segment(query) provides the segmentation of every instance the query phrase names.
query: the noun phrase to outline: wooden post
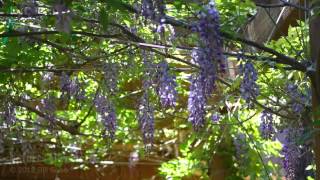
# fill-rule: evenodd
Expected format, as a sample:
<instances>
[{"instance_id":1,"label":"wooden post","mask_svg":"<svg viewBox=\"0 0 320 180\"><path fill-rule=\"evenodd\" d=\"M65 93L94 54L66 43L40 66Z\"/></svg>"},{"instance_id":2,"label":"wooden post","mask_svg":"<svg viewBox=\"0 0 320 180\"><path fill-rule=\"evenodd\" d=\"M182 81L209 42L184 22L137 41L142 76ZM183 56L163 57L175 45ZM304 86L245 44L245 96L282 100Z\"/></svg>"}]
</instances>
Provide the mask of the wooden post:
<instances>
[{"instance_id":1,"label":"wooden post","mask_svg":"<svg viewBox=\"0 0 320 180\"><path fill-rule=\"evenodd\" d=\"M312 90L312 103L313 115L314 121L320 120L320 65L320 16L319 14L320 10L317 8L320 8L320 3L319 5L320 0L315 0L313 5L315 12L313 17L311 17L309 26L310 30L310 46L311 58L314 63L315 67L315 72L311 78ZM316 172L316 180L320 180L320 135L319 131L320 129L320 125L314 125L314 128L316 131L314 138L314 152L315 156Z\"/></svg>"}]
</instances>

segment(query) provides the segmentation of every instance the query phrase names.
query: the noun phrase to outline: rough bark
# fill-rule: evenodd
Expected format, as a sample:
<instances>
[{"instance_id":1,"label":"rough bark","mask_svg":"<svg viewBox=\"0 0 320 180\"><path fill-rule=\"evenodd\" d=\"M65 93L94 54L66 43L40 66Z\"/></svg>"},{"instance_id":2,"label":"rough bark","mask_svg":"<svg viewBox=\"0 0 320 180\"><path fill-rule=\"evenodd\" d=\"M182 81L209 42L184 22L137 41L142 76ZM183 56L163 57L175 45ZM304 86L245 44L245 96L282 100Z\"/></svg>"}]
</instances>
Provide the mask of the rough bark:
<instances>
[{"instance_id":1,"label":"rough bark","mask_svg":"<svg viewBox=\"0 0 320 180\"><path fill-rule=\"evenodd\" d=\"M310 21L310 42L311 58L312 60L315 64L315 73L311 80L312 84L312 101L313 117L314 121L319 121L320 119L320 98L319 94L320 90L320 33L319 35L320 29L320 15L315 15L317 16L312 17ZM315 127L316 133L314 137L314 151L315 155L316 173L316 179L319 180L320 178L320 132L319 134L320 129L320 125L316 125L319 123L315 123L314 129ZM317 6L320 7L320 5Z\"/></svg>"}]
</instances>

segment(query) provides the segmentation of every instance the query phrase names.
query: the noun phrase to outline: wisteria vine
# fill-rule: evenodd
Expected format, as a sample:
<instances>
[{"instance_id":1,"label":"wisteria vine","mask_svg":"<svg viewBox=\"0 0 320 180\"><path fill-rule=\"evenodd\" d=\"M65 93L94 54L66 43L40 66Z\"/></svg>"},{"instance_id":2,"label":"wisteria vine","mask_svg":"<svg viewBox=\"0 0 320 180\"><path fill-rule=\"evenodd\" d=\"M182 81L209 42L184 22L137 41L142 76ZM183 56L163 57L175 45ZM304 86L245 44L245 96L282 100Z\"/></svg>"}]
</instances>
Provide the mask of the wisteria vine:
<instances>
[{"instance_id":1,"label":"wisteria vine","mask_svg":"<svg viewBox=\"0 0 320 180\"><path fill-rule=\"evenodd\" d=\"M108 133L108 138L109 136L110 140L114 140L117 126L117 119L116 115L115 108L111 101L104 96L103 94L99 93L95 98L94 103L97 111L101 118L102 122Z\"/></svg>"},{"instance_id":2,"label":"wisteria vine","mask_svg":"<svg viewBox=\"0 0 320 180\"><path fill-rule=\"evenodd\" d=\"M158 75L157 89L157 93L160 99L161 105L164 107L175 106L176 104L177 93L176 88L177 85L175 80L175 76L171 74L170 75L168 63L166 61L162 61L164 62L159 63L158 68L159 69L158 72L157 77Z\"/></svg>"},{"instance_id":3,"label":"wisteria vine","mask_svg":"<svg viewBox=\"0 0 320 180\"><path fill-rule=\"evenodd\" d=\"M253 64L251 62L247 61L244 65L242 63L240 67L240 72L243 76L243 79L240 87L240 91L241 97L245 100L249 107L253 107L254 103L254 101L259 94L260 93L260 89L256 82L258 78L258 76Z\"/></svg>"},{"instance_id":4,"label":"wisteria vine","mask_svg":"<svg viewBox=\"0 0 320 180\"><path fill-rule=\"evenodd\" d=\"M261 114L260 120L261 118L260 128L261 136L265 139L269 139L274 140L275 130L274 123L273 114L269 112L266 110L264 110Z\"/></svg>"},{"instance_id":5,"label":"wisteria vine","mask_svg":"<svg viewBox=\"0 0 320 180\"><path fill-rule=\"evenodd\" d=\"M301 138L305 134L305 130L301 128L286 128L279 133L278 136L279 141L282 143L282 148L281 153L283 156L282 163L283 161L283 169L285 170L285 174L286 178L290 180L301 179L306 179L308 175L312 175L307 169L306 171L307 166L311 164L312 162L312 154L309 146L305 144L300 144L300 146L298 142L300 137Z\"/></svg>"}]
</instances>

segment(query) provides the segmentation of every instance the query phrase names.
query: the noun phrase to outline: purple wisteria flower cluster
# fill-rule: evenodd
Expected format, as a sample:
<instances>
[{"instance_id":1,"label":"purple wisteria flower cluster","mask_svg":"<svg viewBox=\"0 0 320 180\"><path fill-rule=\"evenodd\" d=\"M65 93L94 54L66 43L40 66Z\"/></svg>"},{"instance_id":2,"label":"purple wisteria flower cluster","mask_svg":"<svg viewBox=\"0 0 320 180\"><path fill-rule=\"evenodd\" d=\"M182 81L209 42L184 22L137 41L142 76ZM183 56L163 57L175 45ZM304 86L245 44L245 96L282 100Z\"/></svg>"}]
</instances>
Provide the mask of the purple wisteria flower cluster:
<instances>
[{"instance_id":1,"label":"purple wisteria flower cluster","mask_svg":"<svg viewBox=\"0 0 320 180\"><path fill-rule=\"evenodd\" d=\"M213 115L212 113L211 119L213 123L215 123L219 122L221 117L220 116L218 113L214 113Z\"/></svg>"},{"instance_id":2,"label":"purple wisteria flower cluster","mask_svg":"<svg viewBox=\"0 0 320 180\"><path fill-rule=\"evenodd\" d=\"M141 13L144 17L154 19L155 17L155 8L152 0L142 0L141 9Z\"/></svg>"},{"instance_id":3,"label":"purple wisteria flower cluster","mask_svg":"<svg viewBox=\"0 0 320 180\"><path fill-rule=\"evenodd\" d=\"M205 93L204 82L200 79L196 77L192 77L191 82L190 91L188 99L188 108L189 114L188 121L192 123L194 130L197 131L204 127L205 123L205 118L206 112L205 108L207 100L206 94Z\"/></svg>"},{"instance_id":4,"label":"purple wisteria flower cluster","mask_svg":"<svg viewBox=\"0 0 320 180\"><path fill-rule=\"evenodd\" d=\"M301 114L305 108L305 104L306 105L308 100L307 96L298 91L298 86L296 85L291 83L287 85L287 90L289 95L291 99L291 107L292 111L296 114Z\"/></svg>"},{"instance_id":5,"label":"purple wisteria flower cluster","mask_svg":"<svg viewBox=\"0 0 320 180\"><path fill-rule=\"evenodd\" d=\"M151 59L150 54L144 51L142 51L142 55L144 70L143 83L142 88L144 93L143 94L140 100L139 106L138 109L138 113L137 115L139 124L143 138L144 144L151 147L153 143L154 133L154 108L151 103L150 100L150 91L153 87L153 83L156 75L155 73L156 67L152 62L150 59ZM163 93L165 92L160 92Z\"/></svg>"},{"instance_id":6,"label":"purple wisteria flower cluster","mask_svg":"<svg viewBox=\"0 0 320 180\"><path fill-rule=\"evenodd\" d=\"M157 64L154 64L153 61L152 56L153 54L148 53L150 52L142 51L142 61L144 70L143 79L143 88L144 90L148 89L152 89L153 88L153 84L156 82L156 78L157 74L156 75L157 69Z\"/></svg>"},{"instance_id":7,"label":"purple wisteria flower cluster","mask_svg":"<svg viewBox=\"0 0 320 180\"><path fill-rule=\"evenodd\" d=\"M159 98L162 107L176 106L177 93L176 88L177 85L175 80L176 80L174 75L170 73L170 69L168 63L164 60L158 64L154 64L152 61L152 57L150 53L143 50L141 54L142 56L143 66L144 70L143 77L143 82L142 86L143 94L140 100L137 116L139 124L142 134L145 145L151 147L153 142L154 132L154 108L150 101L152 93L151 93L154 89Z\"/></svg>"},{"instance_id":8,"label":"purple wisteria flower cluster","mask_svg":"<svg viewBox=\"0 0 320 180\"><path fill-rule=\"evenodd\" d=\"M154 20L158 22L161 22L161 19L165 20L165 14L166 6L164 0L142 0L141 7L141 15L152 20Z\"/></svg>"},{"instance_id":9,"label":"purple wisteria flower cluster","mask_svg":"<svg viewBox=\"0 0 320 180\"><path fill-rule=\"evenodd\" d=\"M306 145L302 144L298 144L298 139L302 137L305 131L301 128L288 128L283 130L278 134L278 138L279 140L282 144L282 148L281 153L283 156L282 162L285 173L286 178L290 180L301 179L306 179L309 174L309 173L306 169L306 167L312 163L312 154L310 148Z\"/></svg>"},{"instance_id":10,"label":"purple wisteria flower cluster","mask_svg":"<svg viewBox=\"0 0 320 180\"><path fill-rule=\"evenodd\" d=\"M109 138L112 140L114 140L117 126L117 119L114 105L113 104L113 103L104 96L102 94L98 93L94 101L95 106L97 111L101 118L104 126L106 129L108 133Z\"/></svg>"},{"instance_id":11,"label":"purple wisteria flower cluster","mask_svg":"<svg viewBox=\"0 0 320 180\"><path fill-rule=\"evenodd\" d=\"M176 87L177 85L175 81L175 75L174 77L171 73L170 75L168 63L166 61L162 61L162 62L158 64L158 70L157 77L158 75L157 89L157 93L160 99L161 105L164 107L175 106L176 104L176 100L177 94Z\"/></svg>"},{"instance_id":12,"label":"purple wisteria flower cluster","mask_svg":"<svg viewBox=\"0 0 320 180\"><path fill-rule=\"evenodd\" d=\"M216 80L215 66L213 62L205 51L201 48L199 49L193 49L191 56L192 56L192 60L198 65L199 65L200 69L198 76L198 80L202 83L203 83L204 92L206 96L209 96L212 92L215 87L215 78Z\"/></svg>"},{"instance_id":13,"label":"purple wisteria flower cluster","mask_svg":"<svg viewBox=\"0 0 320 180\"><path fill-rule=\"evenodd\" d=\"M50 83L50 81L52 81L54 77L54 73L52 72L47 72L43 74L42 79L43 83L48 84L46 83Z\"/></svg>"},{"instance_id":14,"label":"purple wisteria flower cluster","mask_svg":"<svg viewBox=\"0 0 320 180\"><path fill-rule=\"evenodd\" d=\"M246 155L248 151L248 149L246 135L242 133L238 133L238 135L237 133L233 140L233 143L235 147L236 153L236 158L239 163L243 163L247 157Z\"/></svg>"},{"instance_id":15,"label":"purple wisteria flower cluster","mask_svg":"<svg viewBox=\"0 0 320 180\"><path fill-rule=\"evenodd\" d=\"M215 2L211 1L204 12L200 12L199 17L200 18L198 23L192 27L192 30L199 33L201 41L200 43L200 47L193 49L192 54L191 54L193 62L197 64L201 68L197 76L198 77L192 77L191 80L190 92L188 100L188 106L189 116L188 120L192 123L195 130L198 130L205 125L205 117L206 113L205 108L207 102L207 98L211 95L215 87L215 82L218 71L224 73L226 70L226 59L223 53L223 43L220 32L220 20L218 11L215 6Z\"/></svg>"},{"instance_id":16,"label":"purple wisteria flower cluster","mask_svg":"<svg viewBox=\"0 0 320 180\"><path fill-rule=\"evenodd\" d=\"M84 100L85 98L85 92L81 87L81 85L78 79L77 78L71 79L70 76L63 72L60 78L60 87L62 91L63 95L65 93L70 94L70 95L75 97L75 99L79 101L80 100Z\"/></svg>"},{"instance_id":17,"label":"purple wisteria flower cluster","mask_svg":"<svg viewBox=\"0 0 320 180\"><path fill-rule=\"evenodd\" d=\"M141 98L139 105L138 114L138 120L139 124L142 134L144 143L146 146L150 146L153 144L154 132L154 109L151 103L150 104L149 94L147 90L146 90Z\"/></svg>"},{"instance_id":18,"label":"purple wisteria flower cluster","mask_svg":"<svg viewBox=\"0 0 320 180\"><path fill-rule=\"evenodd\" d=\"M260 119L261 119L260 126L260 131L262 138L267 139L269 139L274 140L275 134L274 122L273 118L273 114L267 111L267 110L263 110L265 111L262 111Z\"/></svg>"},{"instance_id":19,"label":"purple wisteria flower cluster","mask_svg":"<svg viewBox=\"0 0 320 180\"><path fill-rule=\"evenodd\" d=\"M159 24L156 31L159 33L163 33L164 31L165 25L164 27L165 23L165 13L166 7L164 1L165 0L156 0L156 6L158 10L159 16L159 20L156 20L160 23Z\"/></svg>"},{"instance_id":20,"label":"purple wisteria flower cluster","mask_svg":"<svg viewBox=\"0 0 320 180\"><path fill-rule=\"evenodd\" d=\"M223 53L223 42L221 37L220 26L220 18L219 13L215 6L215 4L212 0L207 7L205 12L203 12L203 11L199 13L199 21L196 25L192 27L192 30L199 33L200 35L201 43L201 47L203 47L203 50L206 55L206 58L210 59L207 61L214 61L215 64L219 64L213 69L211 69L211 71L220 69L219 70L220 72L225 73L226 71L226 58Z\"/></svg>"},{"instance_id":21,"label":"purple wisteria flower cluster","mask_svg":"<svg viewBox=\"0 0 320 180\"><path fill-rule=\"evenodd\" d=\"M246 62L245 64L240 66L240 72L243 76L243 79L240 88L240 92L241 96L246 102L249 106L250 107L254 106L253 105L253 101L251 100L256 99L260 92L260 89L256 82L258 78L257 73L252 63L250 62Z\"/></svg>"}]
</instances>

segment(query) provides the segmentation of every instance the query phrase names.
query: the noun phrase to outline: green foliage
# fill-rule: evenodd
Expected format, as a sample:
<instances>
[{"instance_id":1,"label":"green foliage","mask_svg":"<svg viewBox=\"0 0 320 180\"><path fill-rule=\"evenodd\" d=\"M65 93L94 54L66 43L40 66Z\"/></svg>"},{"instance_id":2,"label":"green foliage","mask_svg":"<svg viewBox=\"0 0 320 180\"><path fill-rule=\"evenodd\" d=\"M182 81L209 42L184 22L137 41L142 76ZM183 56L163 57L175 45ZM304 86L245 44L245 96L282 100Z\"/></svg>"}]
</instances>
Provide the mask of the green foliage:
<instances>
[{"instance_id":1,"label":"green foliage","mask_svg":"<svg viewBox=\"0 0 320 180\"><path fill-rule=\"evenodd\" d=\"M190 84L189 79L198 69L183 62L193 63L190 56L190 48L198 45L198 35L185 28L167 24L165 33L161 36L155 32L156 26L152 21L136 14L129 7L136 7L133 0L108 0L94 1L87 0L83 1L65 1L66 7L72 10L72 33L59 33L10 37L2 37L0 48L0 83L1 108L4 112L8 102L25 101L31 108L17 104L16 113L17 121L10 127L7 139L14 139L18 137L25 142L44 142L40 154L44 162L60 167L66 163L81 163L80 168L87 168L93 160L100 161L107 159L117 160L116 156L127 157L130 152L139 152L141 160L148 160L149 156L156 158L160 157L163 162L159 168L160 174L167 179L182 179L188 177L209 178L212 164L217 157L222 157L229 173L229 179L242 179L248 176L252 179L267 179L270 175L279 176L281 169L280 165L272 161L280 157L281 145L278 141L274 141L262 139L259 130L260 114L264 105L278 112L290 115L288 106L290 99L286 87L288 83L298 84L298 90L307 95L311 85L305 74L301 72L288 70L288 66L274 61L274 55L262 52L245 52L255 58L240 60L237 65L246 61L252 61L259 74L258 83L261 92L256 101L261 104L249 109L239 95L239 89L243 78L239 75L233 78L223 77L229 87L219 81L213 95L208 100L206 126L201 132L194 132L188 118L187 105ZM171 73L177 76L178 101L175 108L162 108L159 104L159 99L152 90L150 98L155 110L155 148L146 153L137 118L137 109L143 91L142 87L145 70L143 64L142 49L151 53L149 60L155 64L164 60L169 63ZM118 91L109 97L114 103L117 116L117 129L114 142L106 136L106 130L94 104L96 93L107 94L104 64L114 63L120 66L122 70L117 70L118 80L117 87ZM247 22L256 12L255 4L249 0L217 0L216 4L220 12L222 31L237 38ZM302 63L308 62L308 25L298 20L297 25L289 28L287 36L266 43L267 46ZM42 0L40 12L49 15L40 17L36 20L10 17L0 23L1 34L16 32L50 32L56 30L57 17L50 14L56 1L50 0ZM166 14L179 22L191 24L197 20L197 13L203 9L203 2L176 0L167 2ZM65 72L73 79L78 79L86 98L80 101L66 93L61 92L61 76ZM43 99L53 96L53 103L57 108L54 115L66 127L52 123L40 114ZM22 10L18 4L23 1L9 1L1 8L1 12L21 14ZM247 151L238 158L234 141L239 134L244 134L246 141L244 145ZM295 118L292 121L280 116L275 118L276 125L280 128L298 124L303 117ZM226 50L240 52L247 48L245 44L226 40ZM300 145L310 140L315 132L311 131L299 140ZM42 79L48 72L52 72L53 77L47 85ZM222 115L219 122L212 122L210 117L214 114ZM234 62L236 58L228 55L228 61ZM315 119L312 125L320 125L320 120ZM0 124L5 124L4 119L0 117ZM8 144L12 149L15 141ZM166 149L175 149L165 154Z\"/></svg>"}]
</instances>

